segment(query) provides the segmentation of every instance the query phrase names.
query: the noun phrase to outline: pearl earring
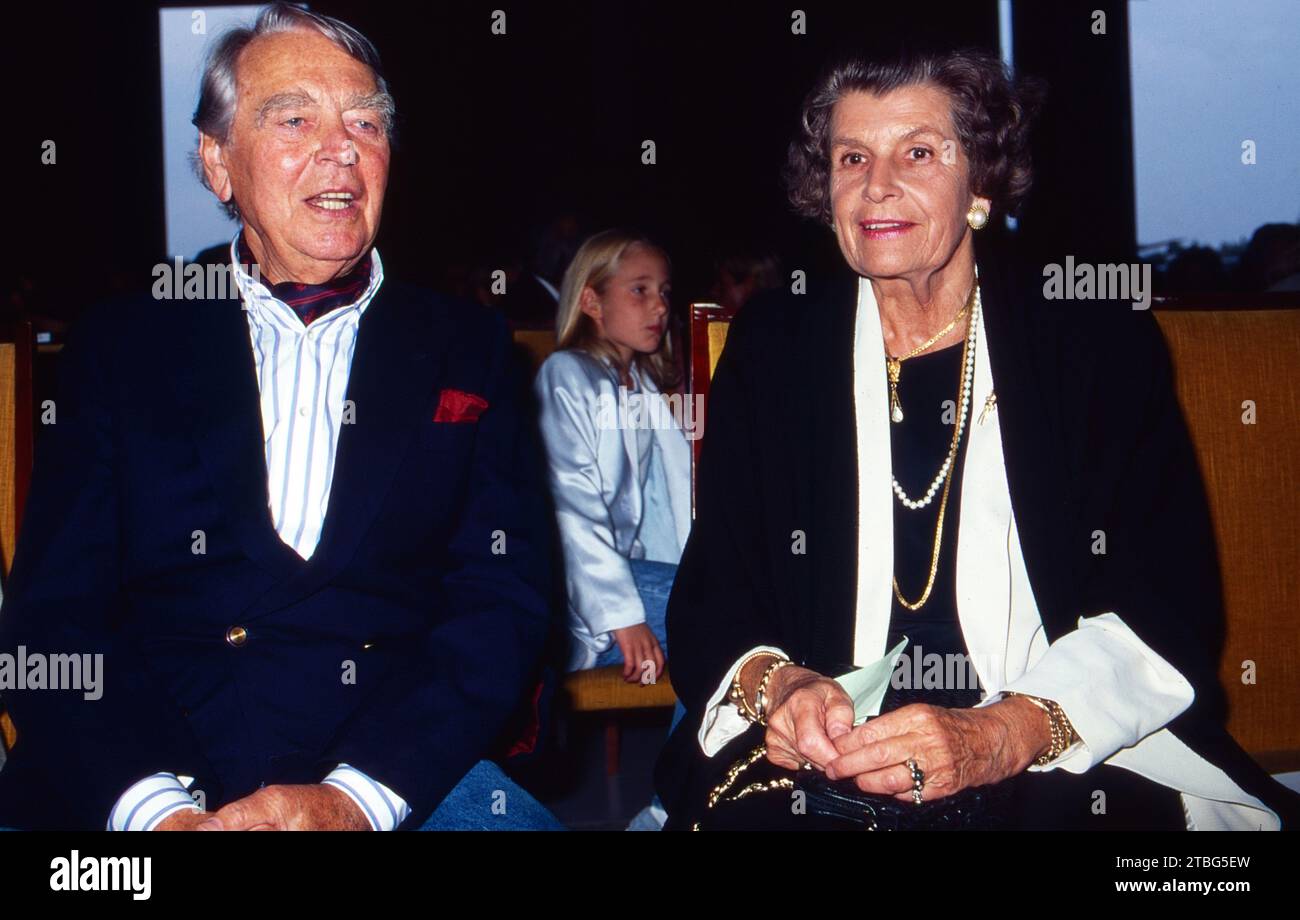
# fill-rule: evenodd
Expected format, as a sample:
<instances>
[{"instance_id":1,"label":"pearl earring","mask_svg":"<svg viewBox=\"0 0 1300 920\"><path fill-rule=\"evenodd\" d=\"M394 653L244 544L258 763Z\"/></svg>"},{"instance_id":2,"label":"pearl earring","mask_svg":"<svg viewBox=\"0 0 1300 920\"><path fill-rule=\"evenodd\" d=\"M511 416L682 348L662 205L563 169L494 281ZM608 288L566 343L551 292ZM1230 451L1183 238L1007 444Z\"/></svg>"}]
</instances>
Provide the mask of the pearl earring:
<instances>
[{"instance_id":1,"label":"pearl earring","mask_svg":"<svg viewBox=\"0 0 1300 920\"><path fill-rule=\"evenodd\" d=\"M968 211L967 218L967 222L971 229L977 231L984 227L988 221L989 215L988 211L981 206L975 205Z\"/></svg>"}]
</instances>

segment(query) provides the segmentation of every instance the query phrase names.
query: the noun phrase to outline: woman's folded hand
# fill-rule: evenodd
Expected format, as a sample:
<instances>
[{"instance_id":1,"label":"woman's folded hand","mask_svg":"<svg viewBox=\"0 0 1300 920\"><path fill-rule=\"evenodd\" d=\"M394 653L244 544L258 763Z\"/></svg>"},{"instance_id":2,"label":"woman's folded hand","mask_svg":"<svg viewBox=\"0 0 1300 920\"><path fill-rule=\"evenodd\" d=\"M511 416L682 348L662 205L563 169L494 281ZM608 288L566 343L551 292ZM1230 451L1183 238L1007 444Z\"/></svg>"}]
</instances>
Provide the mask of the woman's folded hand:
<instances>
[{"instance_id":1,"label":"woman's folded hand","mask_svg":"<svg viewBox=\"0 0 1300 920\"><path fill-rule=\"evenodd\" d=\"M765 738L768 759L776 765L790 769L799 769L807 762L820 769L840 755L833 740L850 732L855 717L851 699L838 683L816 672L792 665L773 672L769 687L768 725Z\"/></svg>"},{"instance_id":2,"label":"woman's folded hand","mask_svg":"<svg viewBox=\"0 0 1300 920\"><path fill-rule=\"evenodd\" d=\"M923 801L937 800L966 788L998 782L1023 771L1043 749L1042 732L1045 727L1045 715L1030 704L1030 711L1009 701L982 708L951 709L923 704L906 705L867 722L834 739L838 755L827 762L826 773L832 779L852 778L863 792L892 795L899 800L912 800L913 782L906 760L913 758L924 775Z\"/></svg>"}]
</instances>

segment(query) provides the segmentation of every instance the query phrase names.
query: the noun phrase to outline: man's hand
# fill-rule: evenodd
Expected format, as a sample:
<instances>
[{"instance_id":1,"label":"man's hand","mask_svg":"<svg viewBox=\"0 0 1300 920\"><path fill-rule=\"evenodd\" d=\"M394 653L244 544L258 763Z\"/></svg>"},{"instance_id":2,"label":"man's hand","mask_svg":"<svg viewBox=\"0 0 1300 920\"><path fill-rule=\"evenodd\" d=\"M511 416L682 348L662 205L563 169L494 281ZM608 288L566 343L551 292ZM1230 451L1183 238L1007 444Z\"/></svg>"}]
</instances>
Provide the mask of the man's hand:
<instances>
[{"instance_id":1,"label":"man's hand","mask_svg":"<svg viewBox=\"0 0 1300 920\"><path fill-rule=\"evenodd\" d=\"M195 830L371 830L371 825L365 815L347 794L333 785L315 784L311 785L276 785L264 787L246 797L230 803L197 824Z\"/></svg>"},{"instance_id":2,"label":"man's hand","mask_svg":"<svg viewBox=\"0 0 1300 920\"><path fill-rule=\"evenodd\" d=\"M170 815L155 827L154 831L187 831L194 830L201 823L211 816L197 808L191 809L182 809Z\"/></svg>"},{"instance_id":3,"label":"man's hand","mask_svg":"<svg viewBox=\"0 0 1300 920\"><path fill-rule=\"evenodd\" d=\"M646 661L654 664L653 678L657 681L662 674L665 662L664 654L655 635L648 625L643 623L613 630L613 634L624 660L623 679L630 683L641 683Z\"/></svg>"}]
</instances>

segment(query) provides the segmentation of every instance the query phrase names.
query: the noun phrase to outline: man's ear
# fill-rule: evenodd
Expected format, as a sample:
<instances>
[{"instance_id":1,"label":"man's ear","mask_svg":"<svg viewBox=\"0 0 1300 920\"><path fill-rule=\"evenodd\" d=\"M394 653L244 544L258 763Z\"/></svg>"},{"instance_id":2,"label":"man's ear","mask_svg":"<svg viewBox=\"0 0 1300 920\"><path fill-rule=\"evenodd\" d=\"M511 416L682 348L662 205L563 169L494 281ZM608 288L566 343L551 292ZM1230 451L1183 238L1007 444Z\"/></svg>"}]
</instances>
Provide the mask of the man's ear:
<instances>
[{"instance_id":1,"label":"man's ear","mask_svg":"<svg viewBox=\"0 0 1300 920\"><path fill-rule=\"evenodd\" d=\"M229 172L224 162L224 148L213 136L200 132L199 155L208 184L215 195L223 203L229 202L233 194Z\"/></svg>"}]
</instances>

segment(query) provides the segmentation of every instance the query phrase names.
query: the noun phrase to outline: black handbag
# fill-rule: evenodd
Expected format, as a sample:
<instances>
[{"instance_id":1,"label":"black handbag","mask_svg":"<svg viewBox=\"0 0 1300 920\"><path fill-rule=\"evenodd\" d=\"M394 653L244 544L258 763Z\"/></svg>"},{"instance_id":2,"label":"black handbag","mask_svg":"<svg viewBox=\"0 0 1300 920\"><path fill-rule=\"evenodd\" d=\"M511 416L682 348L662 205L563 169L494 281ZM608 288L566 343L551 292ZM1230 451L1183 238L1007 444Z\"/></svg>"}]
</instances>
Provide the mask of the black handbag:
<instances>
[{"instance_id":1,"label":"black handbag","mask_svg":"<svg viewBox=\"0 0 1300 920\"><path fill-rule=\"evenodd\" d=\"M863 793L850 780L830 781L819 770L801 771L794 784L794 789L805 791L807 813L863 830L918 830L933 831L1006 829L1010 824L1009 807L1011 780L985 786L968 788L947 797L918 805L899 801L891 796Z\"/></svg>"},{"instance_id":2,"label":"black handbag","mask_svg":"<svg viewBox=\"0 0 1300 920\"><path fill-rule=\"evenodd\" d=\"M968 788L946 797L917 805L888 795L863 793L852 780L830 780L819 770L788 771L766 760L766 745L760 744L731 765L722 781L710 792L704 813L694 825L693 830L839 830L894 831L995 830L1011 827L1015 787L1020 777L1012 777L995 784ZM881 711L890 711L913 702L961 708L979 700L978 692L897 690L890 687Z\"/></svg>"}]
</instances>

